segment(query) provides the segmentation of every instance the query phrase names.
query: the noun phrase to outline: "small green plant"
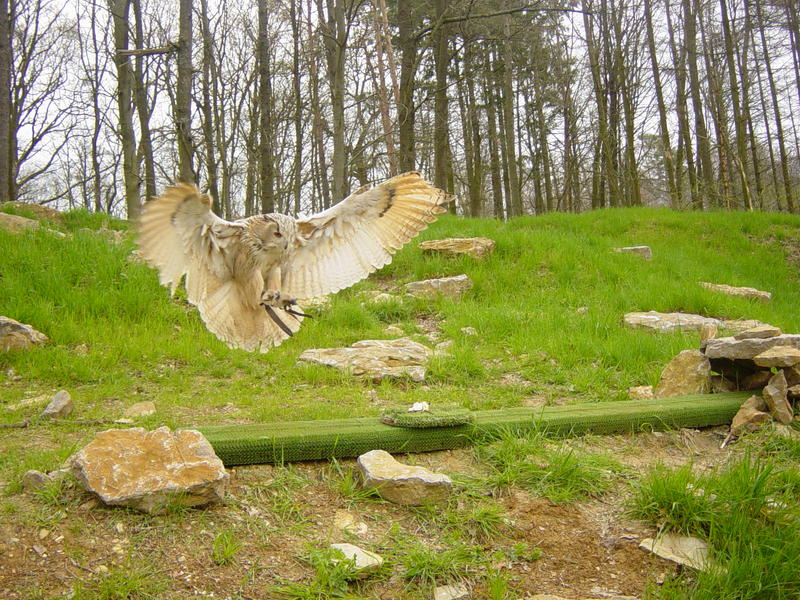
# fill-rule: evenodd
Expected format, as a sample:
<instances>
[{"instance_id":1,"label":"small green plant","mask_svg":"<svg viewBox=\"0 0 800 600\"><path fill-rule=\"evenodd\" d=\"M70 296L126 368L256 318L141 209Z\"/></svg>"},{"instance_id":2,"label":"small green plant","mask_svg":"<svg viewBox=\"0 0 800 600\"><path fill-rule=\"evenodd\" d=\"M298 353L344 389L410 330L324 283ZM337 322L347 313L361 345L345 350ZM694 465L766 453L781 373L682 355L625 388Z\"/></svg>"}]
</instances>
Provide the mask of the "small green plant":
<instances>
[{"instance_id":1,"label":"small green plant","mask_svg":"<svg viewBox=\"0 0 800 600\"><path fill-rule=\"evenodd\" d=\"M294 600L325 600L334 599L357 600L362 597L350 591L350 582L354 576L353 569L354 561L344 559L340 551L330 548L311 548L301 559L312 567L314 572L310 580L302 582L285 582L271 588L273 592L282 597Z\"/></svg>"},{"instance_id":2,"label":"small green plant","mask_svg":"<svg viewBox=\"0 0 800 600\"><path fill-rule=\"evenodd\" d=\"M477 455L489 465L491 471L484 481L492 490L509 486L518 486L558 503L600 494L608 488L622 468L618 463L606 455L581 451L570 447L566 443L549 440L539 431L518 436L511 432L506 432L495 442L480 446L476 449Z\"/></svg>"},{"instance_id":3,"label":"small green plant","mask_svg":"<svg viewBox=\"0 0 800 600\"><path fill-rule=\"evenodd\" d=\"M400 542L397 550L396 559L403 568L402 575L408 581L417 585L426 586L456 581L486 564L487 558L482 548L465 543L454 537L445 540L444 547L432 547L415 540L411 542L407 540Z\"/></svg>"},{"instance_id":4,"label":"small green plant","mask_svg":"<svg viewBox=\"0 0 800 600\"><path fill-rule=\"evenodd\" d=\"M362 478L356 469L344 467L339 461L333 459L330 466L328 479L331 489L343 498L349 507L358 503L371 500L378 500L379 498L374 490L370 489L365 489L362 484Z\"/></svg>"},{"instance_id":5,"label":"small green plant","mask_svg":"<svg viewBox=\"0 0 800 600\"><path fill-rule=\"evenodd\" d=\"M215 564L220 565L226 565L234 562L236 555L241 548L241 544L233 532L229 530L224 530L214 538L212 546L212 559Z\"/></svg>"},{"instance_id":6,"label":"small green plant","mask_svg":"<svg viewBox=\"0 0 800 600\"><path fill-rule=\"evenodd\" d=\"M73 587L73 600L160 600L164 591L168 588L167 580L158 570L153 567L151 561L139 559L135 560L129 559L125 564L112 568L97 579L93 580L81 581Z\"/></svg>"}]
</instances>

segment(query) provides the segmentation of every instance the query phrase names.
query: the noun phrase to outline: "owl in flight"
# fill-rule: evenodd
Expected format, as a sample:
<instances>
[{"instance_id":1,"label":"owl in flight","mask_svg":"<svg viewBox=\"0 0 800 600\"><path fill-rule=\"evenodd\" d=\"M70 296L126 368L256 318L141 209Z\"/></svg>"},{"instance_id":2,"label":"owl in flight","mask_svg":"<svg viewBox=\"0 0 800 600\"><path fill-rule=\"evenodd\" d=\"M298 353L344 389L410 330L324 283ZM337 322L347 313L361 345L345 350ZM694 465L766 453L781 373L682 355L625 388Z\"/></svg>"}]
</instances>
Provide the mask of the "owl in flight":
<instances>
[{"instance_id":1,"label":"owl in flight","mask_svg":"<svg viewBox=\"0 0 800 600\"><path fill-rule=\"evenodd\" d=\"M140 218L138 242L142 257L159 271L160 282L174 293L184 274L188 300L197 307L208 329L231 347L264 352L280 344L299 329L304 314L297 301L337 292L354 284L390 262L393 254L446 210L444 206L453 197L429 184L416 173L410 172L392 178L376 186L363 188L328 210L299 219L276 213L255 216L231 222L220 218L211 211L212 199L190 184L182 183L169 188L159 197L145 204Z\"/></svg>"}]
</instances>

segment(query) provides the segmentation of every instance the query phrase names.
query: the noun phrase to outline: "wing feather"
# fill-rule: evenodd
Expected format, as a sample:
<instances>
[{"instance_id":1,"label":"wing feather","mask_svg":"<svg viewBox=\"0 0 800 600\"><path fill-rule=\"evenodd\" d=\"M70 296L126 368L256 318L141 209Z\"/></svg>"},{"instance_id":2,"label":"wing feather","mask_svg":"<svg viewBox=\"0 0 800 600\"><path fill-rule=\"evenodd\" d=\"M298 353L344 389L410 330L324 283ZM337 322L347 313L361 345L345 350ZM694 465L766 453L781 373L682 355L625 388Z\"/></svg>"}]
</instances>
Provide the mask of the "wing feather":
<instances>
[{"instance_id":1,"label":"wing feather","mask_svg":"<svg viewBox=\"0 0 800 600\"><path fill-rule=\"evenodd\" d=\"M391 261L393 253L401 248L445 211L444 205L453 198L429 184L416 173L410 172L395 177L375 187L360 190L330 209L297 221L298 239L283 268L282 291L290 296L305 298L332 293L350 286Z\"/></svg>"}]
</instances>

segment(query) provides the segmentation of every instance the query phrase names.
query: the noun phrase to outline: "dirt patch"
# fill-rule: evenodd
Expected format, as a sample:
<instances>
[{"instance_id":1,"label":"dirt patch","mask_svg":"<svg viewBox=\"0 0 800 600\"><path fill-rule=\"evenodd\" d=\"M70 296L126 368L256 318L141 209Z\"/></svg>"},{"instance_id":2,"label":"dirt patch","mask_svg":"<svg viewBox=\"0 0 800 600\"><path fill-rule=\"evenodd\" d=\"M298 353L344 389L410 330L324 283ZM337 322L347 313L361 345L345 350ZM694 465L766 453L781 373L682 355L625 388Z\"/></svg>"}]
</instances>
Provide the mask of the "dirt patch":
<instances>
[{"instance_id":1,"label":"dirt patch","mask_svg":"<svg viewBox=\"0 0 800 600\"><path fill-rule=\"evenodd\" d=\"M127 510L104 508L78 488L67 488L56 502L19 492L0 498L0 596L4 599L50 598L69 593L76 585L95 585L110 575L144 569L145 579L163 587L153 596L185 600L206 597L276 598L273 585L311 580L315 571L301 558L311 548L321 548L332 542L352 542L388 556L397 551L398 539L412 539L434 550L447 549L450 537L435 511L424 516L414 509L345 493L343 483L354 468L353 460L343 460L336 465L322 461L285 467L249 466L231 469L231 489L225 504L161 516L149 516ZM602 598L610 595L639 596L648 581L660 581L674 573L676 567L641 550L637 544L655 530L624 516L624 502L629 490L624 476L613 490L598 498L578 503L557 505L517 488L505 488L496 499L510 525L493 539L471 537L467 523L461 535L467 543L480 547L486 556L502 556L502 550L520 542L542 552L537 560L492 559L491 569L506 573L511 588L521 596L545 592L567 598ZM610 454L637 474L658 463L674 467L689 463L702 470L726 463L735 449L719 449L722 429L578 438L569 443L582 449ZM408 583L396 557L382 575L355 586L361 597L398 600L431 596L431 590ZM479 475L485 468L468 449L399 457L404 461L453 475ZM230 562L221 564L214 560L214 541L222 531L231 531L239 546ZM368 528L358 539L334 526L335 511L346 511ZM28 431L8 435L16 441L47 448L58 444L46 432ZM484 571L472 568L462 574L480 598Z\"/></svg>"}]
</instances>

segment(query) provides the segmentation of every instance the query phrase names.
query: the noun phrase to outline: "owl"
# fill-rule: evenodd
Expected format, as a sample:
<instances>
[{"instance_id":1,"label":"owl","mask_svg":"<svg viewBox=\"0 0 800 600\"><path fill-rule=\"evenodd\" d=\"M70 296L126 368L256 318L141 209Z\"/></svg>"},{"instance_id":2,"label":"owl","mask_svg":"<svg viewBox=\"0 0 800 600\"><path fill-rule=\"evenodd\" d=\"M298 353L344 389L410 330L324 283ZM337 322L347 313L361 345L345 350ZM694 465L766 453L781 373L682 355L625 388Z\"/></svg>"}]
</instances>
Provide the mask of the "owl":
<instances>
[{"instance_id":1,"label":"owl","mask_svg":"<svg viewBox=\"0 0 800 600\"><path fill-rule=\"evenodd\" d=\"M327 295L349 287L390 262L394 253L442 214L453 197L430 185L418 173L410 172L393 177L375 186L362 188L331 208L308 217L297 218L275 212L232 221L221 219L212 212L212 199L191 184L179 183L144 205L138 224L138 242L141 256L158 271L160 280L173 294L183 279L189 302L196 306L207 328L230 347L265 352L297 332L305 315L301 306L302 300Z\"/></svg>"}]
</instances>

